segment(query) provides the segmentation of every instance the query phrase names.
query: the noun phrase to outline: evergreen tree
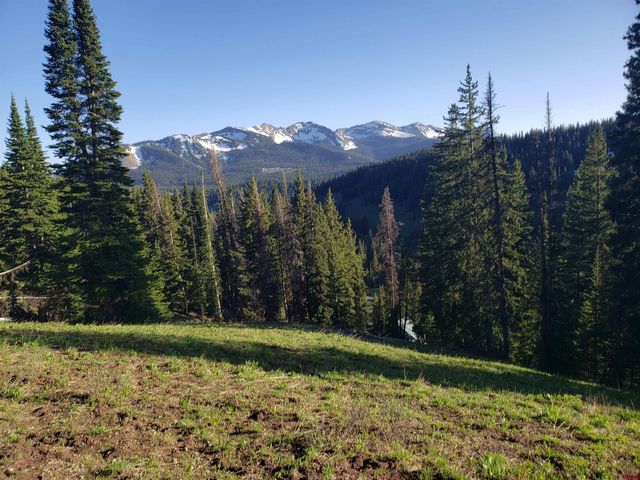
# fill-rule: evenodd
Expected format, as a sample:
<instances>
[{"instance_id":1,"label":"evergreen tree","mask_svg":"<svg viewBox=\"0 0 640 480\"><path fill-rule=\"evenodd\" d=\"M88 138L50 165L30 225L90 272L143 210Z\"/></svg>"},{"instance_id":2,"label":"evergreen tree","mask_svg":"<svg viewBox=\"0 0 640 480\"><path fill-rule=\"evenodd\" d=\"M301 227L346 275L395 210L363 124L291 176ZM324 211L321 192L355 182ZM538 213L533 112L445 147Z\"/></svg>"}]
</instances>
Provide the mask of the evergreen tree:
<instances>
[{"instance_id":1,"label":"evergreen tree","mask_svg":"<svg viewBox=\"0 0 640 480\"><path fill-rule=\"evenodd\" d=\"M220 293L220 280L215 255L215 248L212 241L212 226L209 215L204 186L204 181L202 181L202 187L192 189L192 201L191 201L196 249L199 254L199 267L198 274L200 278L198 283L201 287L203 295L203 305L204 309L208 315L219 321L223 320Z\"/></svg>"},{"instance_id":2,"label":"evergreen tree","mask_svg":"<svg viewBox=\"0 0 640 480\"><path fill-rule=\"evenodd\" d=\"M552 124L550 102L547 94L544 137L544 144L538 135L534 137L535 160L533 167L533 196L532 201L534 213L534 236L536 240L536 255L539 261L537 271L539 275L539 296L541 317L540 338L537 355L542 368L553 371L563 370L561 351L566 350L569 345L559 346L568 340L566 333L560 330L556 313L557 307L556 288L559 241L560 219L560 209L556 159L554 148L554 128Z\"/></svg>"},{"instance_id":3,"label":"evergreen tree","mask_svg":"<svg viewBox=\"0 0 640 480\"><path fill-rule=\"evenodd\" d=\"M355 239L347 228L342 222L330 190L329 189L324 204L324 212L327 224L328 235L324 238L327 252L328 274L327 281L327 298L331 311L333 325L343 327L347 326L351 327L355 325L356 305L356 279L354 269L359 261L356 250ZM358 270L362 274L362 267Z\"/></svg>"},{"instance_id":4,"label":"evergreen tree","mask_svg":"<svg viewBox=\"0 0 640 480\"><path fill-rule=\"evenodd\" d=\"M179 198L182 200L181 207L176 207L176 211L181 215L177 217L181 226L180 235L184 242L187 259L184 270L184 276L186 283L188 306L188 310L204 315L206 311L206 293L202 271L201 262L202 253L200 250L197 238L198 227L193 198L198 199L197 193L193 193L193 189L189 189L185 184L182 194Z\"/></svg>"},{"instance_id":5,"label":"evergreen tree","mask_svg":"<svg viewBox=\"0 0 640 480\"><path fill-rule=\"evenodd\" d=\"M0 163L0 219L6 218L5 216L8 209L8 199L6 195L6 188L7 174L5 166ZM9 268L8 265L8 259L6 247L7 245L7 240L6 236L8 232L3 225L0 229L0 271L4 271ZM0 277L0 286L2 281Z\"/></svg>"},{"instance_id":6,"label":"evergreen tree","mask_svg":"<svg viewBox=\"0 0 640 480\"><path fill-rule=\"evenodd\" d=\"M24 177L30 172L30 161L25 128L14 97L12 96L7 138L5 142L6 146L4 170L6 178L3 190L3 194L7 199L8 206L1 220L4 247L9 258L17 265L28 260L28 241L22 233L21 220L17 215L25 212L27 208L23 203L27 198L27 191L29 187L28 179Z\"/></svg>"},{"instance_id":7,"label":"evergreen tree","mask_svg":"<svg viewBox=\"0 0 640 480\"><path fill-rule=\"evenodd\" d=\"M598 353L583 346L598 344L584 337L602 330L602 325L593 322L601 322L604 309L602 302L603 280L608 269L609 249L610 239L613 232L613 224L604 206L609 193L609 183L611 176L607 147L602 129L596 129L588 146L586 156L577 170L574 183L569 190L564 215L561 251L561 273L559 287L562 297L560 315L565 326L564 330L571 340L571 350L565 352L565 363L571 373L578 373L587 365L590 357ZM590 297L589 308L594 315L591 319L582 305ZM598 256L598 266L594 265Z\"/></svg>"},{"instance_id":8,"label":"evergreen tree","mask_svg":"<svg viewBox=\"0 0 640 480\"><path fill-rule=\"evenodd\" d=\"M245 187L241 205L241 211L242 225L241 230L243 243L246 254L249 287L253 294L252 311L258 318L273 322L281 320L280 313L281 312L278 294L279 288L278 279L276 274L277 268L270 246L271 241L269 237L270 221L266 203L261 197L256 181L253 176L250 181Z\"/></svg>"},{"instance_id":9,"label":"evergreen tree","mask_svg":"<svg viewBox=\"0 0 640 480\"><path fill-rule=\"evenodd\" d=\"M278 187L274 186L272 194L272 200L273 222L271 228L271 237L273 241L272 251L276 267L276 271L278 287L278 302L281 312L278 316L288 321L292 321L293 285L291 274L293 259L293 252L291 248L292 242L292 231L290 218L286 196L283 197ZM284 183L282 188L286 188L286 183Z\"/></svg>"},{"instance_id":10,"label":"evergreen tree","mask_svg":"<svg viewBox=\"0 0 640 480\"><path fill-rule=\"evenodd\" d=\"M509 342L508 359L527 365L532 365L539 340L538 290L536 286L537 270L535 251L532 238L532 216L529 197L527 193L525 178L520 162L516 160L513 165L505 167L501 174L504 235L503 239L505 308L508 321L509 334L512 338ZM506 153L502 148L499 155L503 158L498 165L505 165Z\"/></svg>"},{"instance_id":11,"label":"evergreen tree","mask_svg":"<svg viewBox=\"0 0 640 480\"><path fill-rule=\"evenodd\" d=\"M79 87L77 79L76 61L77 53L77 41L73 23L68 7L68 0L49 0L48 13L45 31L45 35L48 41L44 48L47 57L44 66L45 90L54 100L50 106L45 109L50 121L49 125L45 127L54 142L51 146L59 159L75 158L78 153L78 143L82 135L80 119L80 102L78 97Z\"/></svg>"},{"instance_id":12,"label":"evergreen tree","mask_svg":"<svg viewBox=\"0 0 640 480\"><path fill-rule=\"evenodd\" d=\"M491 225L495 249L495 254L492 259L495 266L495 287L498 298L497 318L502 334L502 357L508 360L510 352L510 327L507 312L507 298L505 275L505 265L504 238L505 234L502 191L500 177L505 169L506 159L504 155L500 157L496 136L496 127L499 121L499 117L496 112L496 96L492 78L489 73L484 106L486 114L485 146L491 169L491 194L492 206Z\"/></svg>"},{"instance_id":13,"label":"evergreen tree","mask_svg":"<svg viewBox=\"0 0 640 480\"><path fill-rule=\"evenodd\" d=\"M109 63L102 53L96 20L88 0L73 0L73 23L69 19L66 2L51 0L46 33L49 43L45 49L47 56L45 71L48 91L56 100L47 111L51 121L48 128L55 142L52 148L65 160L59 171L63 180L62 204L68 230L65 240L64 269L67 273L65 281L68 313L72 318L96 321L127 321L164 317L168 312L162 300L161 283L150 271L144 243L132 209L130 191L132 183L121 160L124 155L121 132L117 128L122 110L117 101L119 95L109 72Z\"/></svg>"},{"instance_id":14,"label":"evergreen tree","mask_svg":"<svg viewBox=\"0 0 640 480\"><path fill-rule=\"evenodd\" d=\"M57 234L55 222L58 209L58 204L49 167L46 161L28 104L25 105L26 126L22 121L14 97L11 101L11 109L5 155L6 161L2 169L1 183L4 208L0 212L0 240L3 245L4 264L15 267L28 262L28 268L12 276L14 280L12 287L16 293L23 288L33 293L49 294L53 292L52 262ZM14 314L18 312L14 307Z\"/></svg>"},{"instance_id":15,"label":"evergreen tree","mask_svg":"<svg viewBox=\"0 0 640 480\"><path fill-rule=\"evenodd\" d=\"M329 263L328 252L326 246L326 240L330 235L327 219L321 204L318 203L309 183L305 193L305 207L302 218L301 233L301 245L304 245L303 252L303 269L306 288L305 296L306 300L307 317L310 322L321 324L330 324L333 313L328 299Z\"/></svg>"},{"instance_id":16,"label":"evergreen tree","mask_svg":"<svg viewBox=\"0 0 640 480\"><path fill-rule=\"evenodd\" d=\"M295 193L292 200L291 211L291 232L289 250L291 255L290 260L290 269L292 281L292 303L291 307L292 317L300 321L309 321L308 314L308 302L309 286L307 282L307 269L309 264L308 255L304 246L308 246L311 239L311 233L307 219L308 201L301 174L299 169L296 175Z\"/></svg>"},{"instance_id":17,"label":"evergreen tree","mask_svg":"<svg viewBox=\"0 0 640 480\"><path fill-rule=\"evenodd\" d=\"M365 280L366 276L365 261L366 263L366 248L363 241L357 247L354 255L351 256L352 260L352 267L350 271L352 279L354 294L354 314L351 326L357 329L363 330L367 328L370 314L368 305L367 288ZM355 245L357 237L349 221L346 227L347 234L351 237L351 245Z\"/></svg>"},{"instance_id":18,"label":"evergreen tree","mask_svg":"<svg viewBox=\"0 0 640 480\"><path fill-rule=\"evenodd\" d=\"M612 340L611 369L616 383L636 386L640 384L640 370L637 360L640 356L640 296L637 289L640 283L640 189L640 13L625 35L631 55L626 64L625 77L627 81L627 97L616 117L616 128L613 142L618 150L611 163L616 172L611 184L611 194L607 203L610 214L616 226L616 231L612 239L612 251L615 262L615 283L612 294L613 305L610 316L615 335Z\"/></svg>"},{"instance_id":19,"label":"evergreen tree","mask_svg":"<svg viewBox=\"0 0 640 480\"><path fill-rule=\"evenodd\" d=\"M384 273L384 282L392 318L390 328L391 332L398 333L398 310L400 293L399 290L400 286L398 276L399 262L399 253L397 247L397 240L399 233L399 227L395 217L393 204L390 193L389 188L385 187L380 205L380 209L378 227L375 238L375 242L382 259L382 269Z\"/></svg>"},{"instance_id":20,"label":"evergreen tree","mask_svg":"<svg viewBox=\"0 0 640 480\"><path fill-rule=\"evenodd\" d=\"M430 166L426 198L424 206L421 254L424 312L426 316L433 315L436 328L444 342L451 342L490 352L494 349L493 332L494 317L485 307L494 303L486 281L485 252L490 211L487 207L487 173L484 158L484 129L481 121L485 111L478 102L478 87L467 67L467 74L459 89L459 103L451 106L445 121L445 135L436 148L436 157Z\"/></svg>"},{"instance_id":21,"label":"evergreen tree","mask_svg":"<svg viewBox=\"0 0 640 480\"><path fill-rule=\"evenodd\" d=\"M373 301L372 318L374 331L380 334L385 334L387 331L387 327L390 322L390 310L388 304L388 298L384 286L380 286L378 294L374 295Z\"/></svg>"},{"instance_id":22,"label":"evergreen tree","mask_svg":"<svg viewBox=\"0 0 640 480\"><path fill-rule=\"evenodd\" d=\"M181 274L181 266L184 262L183 253L176 241L176 229L170 204L167 199L162 197L154 181L149 172L145 171L143 175L143 183L141 203L140 221L152 260L159 265L159 273L163 278L165 287L164 292L166 299L174 310L180 310L187 314L186 305L186 286Z\"/></svg>"},{"instance_id":23,"label":"evergreen tree","mask_svg":"<svg viewBox=\"0 0 640 480\"><path fill-rule=\"evenodd\" d=\"M232 196L227 190L219 161L213 149L209 156L211 168L220 206L217 221L217 227L218 241L216 242L220 271L222 291L222 302L225 308L224 317L231 320L243 320L252 314L247 308L250 293L247 286L249 281L247 277L245 254L240 237L240 230Z\"/></svg>"}]
</instances>

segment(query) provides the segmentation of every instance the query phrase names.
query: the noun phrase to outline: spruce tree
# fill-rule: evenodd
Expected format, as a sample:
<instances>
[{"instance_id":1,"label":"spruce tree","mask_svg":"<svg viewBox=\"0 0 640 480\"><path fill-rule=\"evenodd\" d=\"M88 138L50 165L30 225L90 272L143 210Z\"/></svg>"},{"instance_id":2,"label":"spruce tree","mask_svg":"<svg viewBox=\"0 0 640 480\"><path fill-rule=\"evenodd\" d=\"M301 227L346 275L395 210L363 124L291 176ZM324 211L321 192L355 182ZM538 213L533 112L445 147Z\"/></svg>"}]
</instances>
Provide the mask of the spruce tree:
<instances>
[{"instance_id":1,"label":"spruce tree","mask_svg":"<svg viewBox=\"0 0 640 480\"><path fill-rule=\"evenodd\" d=\"M441 336L441 340L490 352L494 349L493 332L494 317L486 306L494 304L492 294L486 281L485 252L490 215L490 211L487 207L487 168L484 149L483 108L478 102L478 87L467 67L467 73L459 88L459 103L451 106L445 121L445 135L436 148L436 157L430 166L427 190L428 194L423 206L423 233L421 247L422 280L424 285L423 300L426 316L433 315L436 328Z\"/></svg>"},{"instance_id":2,"label":"spruce tree","mask_svg":"<svg viewBox=\"0 0 640 480\"><path fill-rule=\"evenodd\" d=\"M614 142L617 152L611 163L616 172L611 185L611 194L607 203L610 214L616 226L616 231L612 239L612 251L615 262L615 283L612 294L613 307L609 317L615 334L612 340L612 352L610 366L615 381L621 385L632 385L636 386L640 384L640 371L637 360L640 356L640 296L637 289L640 284L640 246L638 242L640 235L640 14L638 14L625 37L631 56L626 63L625 78L627 82L627 97L616 117L616 129L614 135Z\"/></svg>"},{"instance_id":3,"label":"spruce tree","mask_svg":"<svg viewBox=\"0 0 640 480\"><path fill-rule=\"evenodd\" d=\"M68 314L73 318L94 321L131 321L165 317L168 312L162 300L161 283L150 271L144 243L133 213L130 192L132 182L121 160L124 155L121 132L117 128L122 109L116 100L119 96L109 70L109 63L102 51L96 20L88 0L73 0L73 22L69 18L66 2L51 0L46 33L49 43L45 48L47 59L45 66L47 90L56 100L47 111L51 122L48 128L55 142L53 148L64 161L60 169L63 184L62 203L68 229L65 246L63 270L68 273L64 284L70 289L66 293Z\"/></svg>"},{"instance_id":4,"label":"spruce tree","mask_svg":"<svg viewBox=\"0 0 640 480\"><path fill-rule=\"evenodd\" d=\"M355 260L356 252L355 241L350 232L343 224L330 190L329 189L324 204L324 213L327 224L327 236L324 240L327 253L328 272L327 281L327 299L330 306L332 316L331 320L333 325L341 327L351 327L355 326L356 302L356 285L354 275L354 269L358 260Z\"/></svg>"},{"instance_id":5,"label":"spruce tree","mask_svg":"<svg viewBox=\"0 0 640 480\"><path fill-rule=\"evenodd\" d=\"M216 265L215 249L212 239L212 226L209 215L203 178L201 186L192 190L192 208L195 242L196 248L199 253L199 285L201 286L203 297L203 310L210 316L219 321L223 320L220 292L220 282L217 264Z\"/></svg>"},{"instance_id":6,"label":"spruce tree","mask_svg":"<svg viewBox=\"0 0 640 480\"><path fill-rule=\"evenodd\" d=\"M172 210L169 201L162 197L154 181L149 172L145 171L143 175L143 184L141 202L140 221L145 239L147 243L151 258L158 264L160 274L164 281L164 290L165 298L170 304L172 309L186 313L186 286L181 273L181 266L183 262L183 252L176 241L177 234Z\"/></svg>"},{"instance_id":7,"label":"spruce tree","mask_svg":"<svg viewBox=\"0 0 640 480\"><path fill-rule=\"evenodd\" d=\"M269 214L266 203L261 196L255 179L253 176L250 181L245 187L241 207L241 216L242 220L241 235L246 255L249 286L252 296L252 309L257 317L272 322L281 320L280 314L281 310L278 296L279 286L277 275L277 266L270 246L271 240L269 236L270 224Z\"/></svg>"},{"instance_id":8,"label":"spruce tree","mask_svg":"<svg viewBox=\"0 0 640 480\"><path fill-rule=\"evenodd\" d=\"M293 282L292 277L293 251L291 247L293 243L292 238L292 228L288 204L286 197L281 194L278 187L274 186L272 194L272 200L273 222L271 228L271 237L273 240L273 246L272 250L276 267L276 273L278 281L278 301L281 311L280 317L288 321L293 321L293 311L292 307L293 301ZM282 187L286 189L286 180Z\"/></svg>"},{"instance_id":9,"label":"spruce tree","mask_svg":"<svg viewBox=\"0 0 640 480\"><path fill-rule=\"evenodd\" d=\"M224 316L230 320L243 320L252 314L246 307L251 295L247 286L249 281L247 277L245 253L240 237L240 226L239 226L232 195L227 189L217 154L212 150L209 156L210 163L219 203L219 209L217 219L217 233L218 239L216 243L220 272L222 292L222 303L225 309Z\"/></svg>"},{"instance_id":10,"label":"spruce tree","mask_svg":"<svg viewBox=\"0 0 640 480\"><path fill-rule=\"evenodd\" d=\"M532 214L524 174L520 163L517 159L513 164L502 170L501 176L504 235L503 242L505 307L510 339L507 359L531 366L539 343L539 324L538 307L537 268L532 235ZM506 166L506 151L501 147L499 165ZM507 353L503 345L503 356Z\"/></svg>"},{"instance_id":11,"label":"spruce tree","mask_svg":"<svg viewBox=\"0 0 640 480\"><path fill-rule=\"evenodd\" d=\"M298 170L296 176L295 192L293 196L290 215L291 219L291 230L290 243L288 248L291 254L290 267L292 282L292 317L300 321L309 321L308 314L308 300L309 288L307 281L308 254L306 250L303 246L308 246L311 239L311 233L307 219L308 202L306 193L300 170Z\"/></svg>"},{"instance_id":12,"label":"spruce tree","mask_svg":"<svg viewBox=\"0 0 640 480\"><path fill-rule=\"evenodd\" d=\"M23 234L21 222L19 215L24 213L27 209L25 202L29 185L28 175L30 170L29 148L27 142L26 131L14 97L12 96L6 143L4 171L7 180L3 186L3 193L7 199L8 207L0 220L3 234L4 247L9 258L17 265L29 259L28 241Z\"/></svg>"},{"instance_id":13,"label":"spruce tree","mask_svg":"<svg viewBox=\"0 0 640 480\"><path fill-rule=\"evenodd\" d=\"M188 303L188 310L203 315L206 313L206 294L202 272L202 255L197 238L198 227L193 198L199 199L197 193L194 194L195 187L190 189L185 185L182 193L179 197L181 200L181 206L175 210L181 215L177 217L181 226L180 235L185 246L186 256L186 261L184 270L184 277L186 282L186 286Z\"/></svg>"},{"instance_id":14,"label":"spruce tree","mask_svg":"<svg viewBox=\"0 0 640 480\"><path fill-rule=\"evenodd\" d=\"M31 293L52 294L54 289L52 270L52 265L58 231L55 223L58 210L57 198L49 168L44 155L29 106L25 104L26 126L22 121L14 97L11 101L11 109L5 155L6 161L2 169L1 183L4 208L0 212L0 236L5 264L15 267L28 262L28 268L13 276L14 280L13 287L16 293L23 287Z\"/></svg>"},{"instance_id":15,"label":"spruce tree","mask_svg":"<svg viewBox=\"0 0 640 480\"><path fill-rule=\"evenodd\" d=\"M498 298L497 318L502 334L502 357L508 360L510 352L510 327L507 312L507 299L505 275L505 264L504 239L505 235L503 195L500 178L506 166L504 156L500 156L496 132L496 127L499 121L499 117L496 112L496 95L492 78L489 73L484 105L486 117L485 148L490 165L491 177L491 186L490 190L492 211L491 220L492 236L491 240L495 240L495 253L491 263L495 265L495 287Z\"/></svg>"},{"instance_id":16,"label":"spruce tree","mask_svg":"<svg viewBox=\"0 0 640 480\"><path fill-rule=\"evenodd\" d=\"M305 207L302 219L302 240L300 245L304 245L303 252L303 268L306 287L306 301L307 317L311 323L328 325L331 321L333 313L328 297L329 289L329 261L326 240L331 234L325 213L322 205L318 203L310 183L305 192Z\"/></svg>"},{"instance_id":17,"label":"spruce tree","mask_svg":"<svg viewBox=\"0 0 640 480\"><path fill-rule=\"evenodd\" d=\"M6 195L6 187L7 175L5 166L0 163L0 219L5 218L8 207L8 199ZM6 240L7 231L4 227L0 229L0 272L9 268L7 264L8 260L6 250L7 238ZM0 277L0 286L2 281Z\"/></svg>"},{"instance_id":18,"label":"spruce tree","mask_svg":"<svg viewBox=\"0 0 640 480\"><path fill-rule=\"evenodd\" d=\"M609 184L611 177L607 147L602 129L598 128L593 134L589 143L586 154L577 171L574 182L568 192L563 225L561 251L561 274L559 284L562 299L560 311L563 323L567 326L563 329L570 337L572 349L565 352L565 363L569 372L578 374L588 364L590 358L599 354L587 346L599 343L585 338L602 330L602 313L605 309L602 303L603 277L607 277L610 239L613 232L613 225L609 215L604 206L609 194ZM590 297L590 308L594 315L591 319L582 305Z\"/></svg>"},{"instance_id":19,"label":"spruce tree","mask_svg":"<svg viewBox=\"0 0 640 480\"><path fill-rule=\"evenodd\" d=\"M459 300L463 277L459 264L459 259L463 254L463 226L466 222L466 212L462 207L462 201L466 188L464 172L461 118L460 111L457 104L452 104L445 119L444 135L436 147L436 156L429 167L426 197L422 205L423 213L423 229L420 248L420 258L422 267L421 276L423 287L423 305L425 316L433 315L435 328L439 335L439 340L445 343L458 342L463 335L464 325Z\"/></svg>"}]
</instances>

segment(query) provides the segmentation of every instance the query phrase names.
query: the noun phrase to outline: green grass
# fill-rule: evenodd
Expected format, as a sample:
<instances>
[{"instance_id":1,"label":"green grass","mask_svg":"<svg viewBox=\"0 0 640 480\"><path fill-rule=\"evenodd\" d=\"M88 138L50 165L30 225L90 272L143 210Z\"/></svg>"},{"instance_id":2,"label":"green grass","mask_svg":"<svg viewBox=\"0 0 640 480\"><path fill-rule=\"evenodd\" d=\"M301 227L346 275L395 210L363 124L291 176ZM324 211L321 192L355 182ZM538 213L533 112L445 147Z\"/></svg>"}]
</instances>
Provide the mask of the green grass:
<instances>
[{"instance_id":1,"label":"green grass","mask_svg":"<svg viewBox=\"0 0 640 480\"><path fill-rule=\"evenodd\" d=\"M0 323L0 472L20 478L195 478L291 478L554 479L558 478L611 479L640 472L640 399L637 394L570 380L506 364L452 355L399 342L381 343L313 329L265 326L182 324L111 326L21 323Z\"/></svg>"}]
</instances>

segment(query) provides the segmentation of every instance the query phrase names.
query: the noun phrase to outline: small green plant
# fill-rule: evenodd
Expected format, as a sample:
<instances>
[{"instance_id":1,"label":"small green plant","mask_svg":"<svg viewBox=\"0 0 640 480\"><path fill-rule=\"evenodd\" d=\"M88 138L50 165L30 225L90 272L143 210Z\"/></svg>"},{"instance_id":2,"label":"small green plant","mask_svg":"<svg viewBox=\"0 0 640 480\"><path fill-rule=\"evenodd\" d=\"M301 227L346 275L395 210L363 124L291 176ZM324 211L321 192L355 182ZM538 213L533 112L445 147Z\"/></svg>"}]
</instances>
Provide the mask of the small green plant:
<instances>
[{"instance_id":1,"label":"small green plant","mask_svg":"<svg viewBox=\"0 0 640 480\"><path fill-rule=\"evenodd\" d=\"M322 473L323 479L328 480L330 480L334 478L335 474L335 470L333 466L329 465L328 465L326 466L325 466Z\"/></svg>"},{"instance_id":2,"label":"small green plant","mask_svg":"<svg viewBox=\"0 0 640 480\"><path fill-rule=\"evenodd\" d=\"M0 398L3 398L14 401L19 401L24 395L24 389L18 385L13 383L9 382L0 387Z\"/></svg>"},{"instance_id":3,"label":"small green plant","mask_svg":"<svg viewBox=\"0 0 640 480\"><path fill-rule=\"evenodd\" d=\"M91 436L96 437L101 435L105 433L106 429L105 427L101 425L96 425L98 426L93 426L90 430L90 432Z\"/></svg>"},{"instance_id":4,"label":"small green plant","mask_svg":"<svg viewBox=\"0 0 640 480\"><path fill-rule=\"evenodd\" d=\"M488 453L481 457L478 461L479 473L483 479L492 480L499 480L506 479L508 474L508 464L506 458L500 454L494 454Z\"/></svg>"}]
</instances>

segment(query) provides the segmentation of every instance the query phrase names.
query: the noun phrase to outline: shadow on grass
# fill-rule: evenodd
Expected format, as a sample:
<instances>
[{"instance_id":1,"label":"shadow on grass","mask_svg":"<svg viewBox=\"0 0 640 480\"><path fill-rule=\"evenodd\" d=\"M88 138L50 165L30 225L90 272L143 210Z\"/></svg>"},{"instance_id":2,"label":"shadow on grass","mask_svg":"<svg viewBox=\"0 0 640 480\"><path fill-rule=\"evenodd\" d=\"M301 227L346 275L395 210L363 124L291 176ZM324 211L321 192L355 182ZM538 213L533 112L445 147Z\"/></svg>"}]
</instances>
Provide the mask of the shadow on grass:
<instances>
[{"instance_id":1,"label":"shadow on grass","mask_svg":"<svg viewBox=\"0 0 640 480\"><path fill-rule=\"evenodd\" d=\"M252 362L264 370L274 370L312 375L359 373L399 380L413 380L422 378L429 383L458 388L469 391L507 391L531 394L570 394L612 405L623 405L633 408L640 406L640 394L590 384L498 363L482 364L463 358L428 355L412 356L405 361L396 360L360 351L342 349L337 346L309 346L293 348L270 344L268 340L210 339L195 335L182 335L103 331L80 331L76 329L62 332L20 327L12 328L7 325L0 329L0 341L16 345L33 342L53 348L74 348L83 351L113 350L182 357L197 357L239 365Z\"/></svg>"}]
</instances>

